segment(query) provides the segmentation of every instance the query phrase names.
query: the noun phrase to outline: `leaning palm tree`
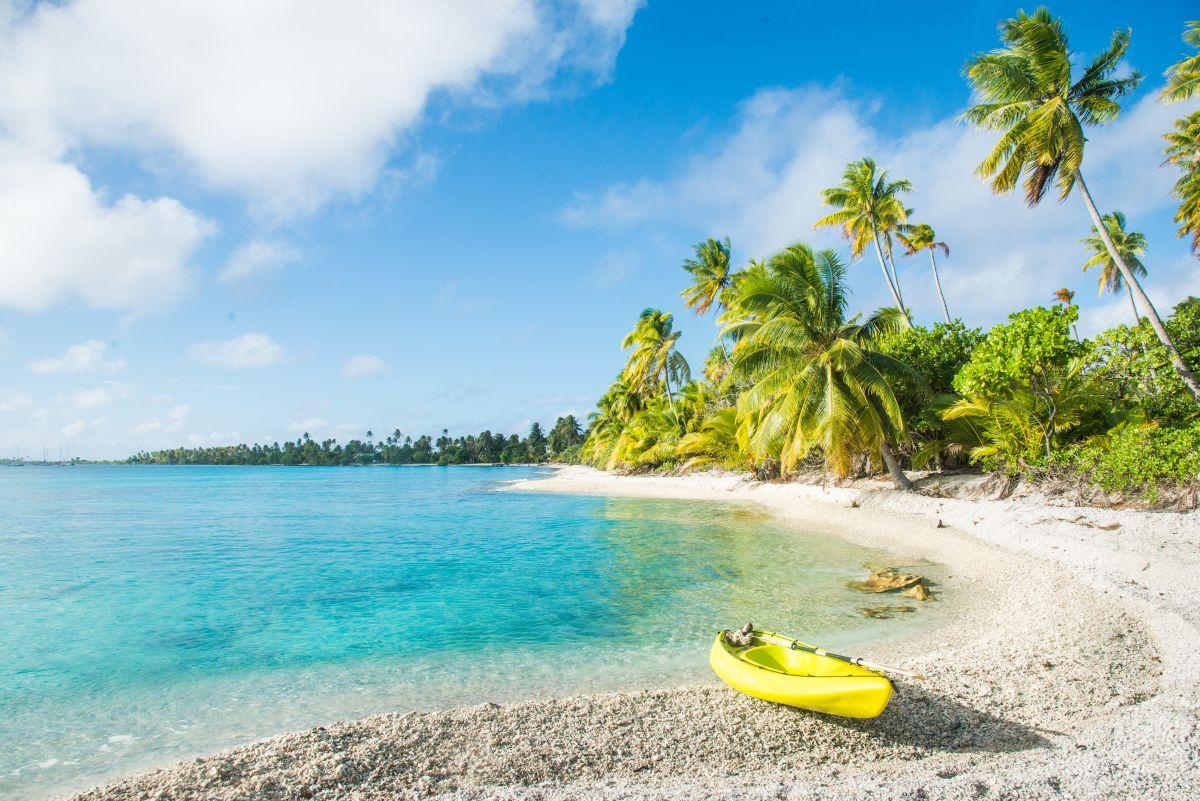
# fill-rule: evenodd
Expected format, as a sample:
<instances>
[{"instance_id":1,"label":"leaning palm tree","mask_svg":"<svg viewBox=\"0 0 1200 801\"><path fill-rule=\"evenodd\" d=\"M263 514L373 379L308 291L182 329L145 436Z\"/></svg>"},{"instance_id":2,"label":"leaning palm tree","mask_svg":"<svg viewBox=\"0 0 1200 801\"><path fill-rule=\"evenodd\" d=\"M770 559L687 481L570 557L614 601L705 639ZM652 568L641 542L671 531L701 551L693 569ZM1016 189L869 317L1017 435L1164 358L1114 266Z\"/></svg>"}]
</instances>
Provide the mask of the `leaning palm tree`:
<instances>
[{"instance_id":1,"label":"leaning palm tree","mask_svg":"<svg viewBox=\"0 0 1200 801\"><path fill-rule=\"evenodd\" d=\"M886 170L878 170L875 161L869 157L846 165L841 185L821 191L823 204L839 209L814 223L814 228L839 227L850 244L852 256L856 259L860 258L869 243L873 242L885 281L896 305L911 327L911 320L905 307L894 266L890 271L882 239L906 223L908 212L898 195L911 191L911 184L906 180L888 182Z\"/></svg>"},{"instance_id":2,"label":"leaning palm tree","mask_svg":"<svg viewBox=\"0 0 1200 801\"><path fill-rule=\"evenodd\" d=\"M1200 93L1200 52L1182 60L1168 69L1165 73L1168 81L1161 94L1162 98L1168 102L1176 102L1190 98ZM1186 24L1183 40L1193 47L1200 49L1200 20L1193 20Z\"/></svg>"},{"instance_id":3,"label":"leaning palm tree","mask_svg":"<svg viewBox=\"0 0 1200 801\"><path fill-rule=\"evenodd\" d=\"M1083 265L1084 272L1093 267L1100 267L1099 290L1101 296L1106 290L1116 294L1123 286L1127 290L1136 325L1141 322L1130 286L1124 282L1122 274L1094 226L1091 235L1080 241L1090 252L1091 256ZM1140 232L1126 230L1126 218L1122 212L1115 211L1104 216L1102 220L1111 241L1131 272L1138 277L1146 277L1147 271L1140 258L1145 255L1146 237Z\"/></svg>"},{"instance_id":4,"label":"leaning palm tree","mask_svg":"<svg viewBox=\"0 0 1200 801\"><path fill-rule=\"evenodd\" d=\"M905 255L911 256L922 250L927 250L930 256L933 278L937 294L941 304L946 322L950 323L951 319L941 285L935 255L936 250L941 249L945 257L949 258L949 248L945 242L936 241L936 234L930 225L926 224L912 226L905 232L898 233L897 237L905 249Z\"/></svg>"},{"instance_id":5,"label":"leaning palm tree","mask_svg":"<svg viewBox=\"0 0 1200 801\"><path fill-rule=\"evenodd\" d=\"M846 318L847 295L845 268L832 249L814 253L808 245L796 244L770 258L767 272L740 280L737 303L749 316L728 325L726 331L738 333L733 355L735 372L751 384L739 401L739 413L748 428L742 437L752 458L777 460L786 476L815 448L821 448L826 469L841 477L849 474L861 458L880 456L898 489L910 490L912 486L895 459L890 446L907 433L899 405L889 382L889 375L902 374L920 386L925 383L913 370L874 348L876 335L904 326L899 310L885 309L864 322Z\"/></svg>"},{"instance_id":6,"label":"leaning palm tree","mask_svg":"<svg viewBox=\"0 0 1200 801\"><path fill-rule=\"evenodd\" d=\"M681 267L692 275L692 284L681 293L687 307L699 315L706 314L714 305L720 310L724 304L722 299L731 284L730 251L730 239L717 240L710 238L693 246L695 256L684 261Z\"/></svg>"},{"instance_id":7,"label":"leaning palm tree","mask_svg":"<svg viewBox=\"0 0 1200 801\"><path fill-rule=\"evenodd\" d=\"M1120 78L1114 75L1129 45L1129 31L1114 32L1110 45L1085 67L1075 81L1072 74L1073 55L1061 22L1042 7L1031 15L1023 12L1001 24L1000 35L1005 47L970 59L965 70L968 78L983 101L964 112L964 119L984 129L1003 131L1000 140L976 170L981 177L990 178L994 193L1010 194L1024 174L1025 201L1032 207L1038 204L1051 184L1055 185L1062 200L1077 186L1097 232L1170 357L1171 362L1192 395L1200 404L1200 382L1180 355L1159 314L1111 240L1081 173L1085 141L1084 126L1111 122L1121 113L1118 99L1133 91L1142 78L1136 71Z\"/></svg>"},{"instance_id":8,"label":"leaning palm tree","mask_svg":"<svg viewBox=\"0 0 1200 801\"><path fill-rule=\"evenodd\" d=\"M646 309L642 313L637 324L622 342L622 349L632 349L622 375L633 388L645 397L649 397L657 392L660 387L665 390L669 406L674 409L672 381L679 387L691 380L690 368L685 358L675 347L682 333L673 329L673 316L656 309Z\"/></svg>"},{"instance_id":9,"label":"leaning palm tree","mask_svg":"<svg viewBox=\"0 0 1200 801\"><path fill-rule=\"evenodd\" d=\"M1163 136L1167 140L1166 161L1182 170L1182 174L1174 186L1174 191L1180 202L1174 220L1179 226L1178 234L1182 237L1191 237L1191 246L1194 253L1200 257L1200 110L1175 122L1175 130Z\"/></svg>"}]
</instances>

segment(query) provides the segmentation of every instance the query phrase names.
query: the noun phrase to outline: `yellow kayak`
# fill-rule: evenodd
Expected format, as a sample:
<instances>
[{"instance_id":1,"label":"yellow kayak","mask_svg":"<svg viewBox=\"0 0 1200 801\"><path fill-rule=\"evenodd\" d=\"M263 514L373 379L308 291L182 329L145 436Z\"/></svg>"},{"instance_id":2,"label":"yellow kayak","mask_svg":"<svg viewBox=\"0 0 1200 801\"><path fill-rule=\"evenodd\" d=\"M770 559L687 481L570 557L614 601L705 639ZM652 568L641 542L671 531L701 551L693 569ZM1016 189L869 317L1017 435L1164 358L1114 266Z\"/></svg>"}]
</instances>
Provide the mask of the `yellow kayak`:
<instances>
[{"instance_id":1,"label":"yellow kayak","mask_svg":"<svg viewBox=\"0 0 1200 801\"><path fill-rule=\"evenodd\" d=\"M724 631L718 634L710 652L710 665L719 677L736 690L764 700L833 715L856 718L872 718L880 715L893 695L893 687L888 678L874 671L774 633L754 630L750 645L739 647L728 642Z\"/></svg>"}]
</instances>

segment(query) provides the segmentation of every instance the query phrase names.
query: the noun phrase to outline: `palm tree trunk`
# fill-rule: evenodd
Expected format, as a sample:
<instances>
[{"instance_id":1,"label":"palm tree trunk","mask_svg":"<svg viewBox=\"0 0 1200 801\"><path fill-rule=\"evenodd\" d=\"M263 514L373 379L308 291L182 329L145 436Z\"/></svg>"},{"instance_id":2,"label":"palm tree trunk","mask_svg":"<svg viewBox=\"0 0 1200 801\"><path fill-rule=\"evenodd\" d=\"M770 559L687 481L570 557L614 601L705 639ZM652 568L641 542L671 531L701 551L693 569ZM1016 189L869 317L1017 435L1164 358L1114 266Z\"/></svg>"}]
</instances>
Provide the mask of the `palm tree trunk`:
<instances>
[{"instance_id":1,"label":"palm tree trunk","mask_svg":"<svg viewBox=\"0 0 1200 801\"><path fill-rule=\"evenodd\" d=\"M1136 306L1132 290L1128 284L1126 284L1129 300L1135 321L1135 326L1140 325L1141 319Z\"/></svg>"},{"instance_id":2,"label":"palm tree trunk","mask_svg":"<svg viewBox=\"0 0 1200 801\"><path fill-rule=\"evenodd\" d=\"M1144 342L1141 347L1148 366L1155 392L1161 391L1158 385L1156 369L1150 359L1150 353ZM1142 319L1137 310L1132 290L1127 282L1126 284L1129 300L1133 311L1135 322L1135 326L1140 326Z\"/></svg>"},{"instance_id":3,"label":"palm tree trunk","mask_svg":"<svg viewBox=\"0 0 1200 801\"><path fill-rule=\"evenodd\" d=\"M1196 401L1200 404L1200 381L1182 358L1157 311L1139 283L1115 247L1090 195L1081 172L1077 170L1076 175L1080 191L1097 232L1103 241L1110 256L1119 269L1131 292L1138 300L1160 341L1164 346L1176 371Z\"/></svg>"},{"instance_id":4,"label":"palm tree trunk","mask_svg":"<svg viewBox=\"0 0 1200 801\"><path fill-rule=\"evenodd\" d=\"M670 410L678 423L678 415L675 410L673 402L673 397L670 385L670 373L669 368L664 368L664 383L665 389L668 399Z\"/></svg>"},{"instance_id":5,"label":"palm tree trunk","mask_svg":"<svg viewBox=\"0 0 1200 801\"><path fill-rule=\"evenodd\" d=\"M937 268L934 251L931 247L929 250L931 259L932 272L936 290L944 313L945 319L947 324L951 323L951 319L949 314L947 305L940 282L939 274Z\"/></svg>"},{"instance_id":6,"label":"palm tree trunk","mask_svg":"<svg viewBox=\"0 0 1200 801\"><path fill-rule=\"evenodd\" d=\"M898 270L895 263L893 253L890 248L884 251L890 268L891 277L901 304L904 304L903 292L898 277Z\"/></svg>"},{"instance_id":7,"label":"palm tree trunk","mask_svg":"<svg viewBox=\"0 0 1200 801\"><path fill-rule=\"evenodd\" d=\"M875 246L880 265L885 277L885 281L892 294L894 300L897 306L901 311L908 323L909 327L912 327L912 322L900 296L897 288L888 269L887 265L877 232L873 232Z\"/></svg>"},{"instance_id":8,"label":"palm tree trunk","mask_svg":"<svg viewBox=\"0 0 1200 801\"><path fill-rule=\"evenodd\" d=\"M882 459L892 480L898 490L906 492L913 492L913 485L900 467L885 438L880 440L880 451Z\"/></svg>"}]
</instances>

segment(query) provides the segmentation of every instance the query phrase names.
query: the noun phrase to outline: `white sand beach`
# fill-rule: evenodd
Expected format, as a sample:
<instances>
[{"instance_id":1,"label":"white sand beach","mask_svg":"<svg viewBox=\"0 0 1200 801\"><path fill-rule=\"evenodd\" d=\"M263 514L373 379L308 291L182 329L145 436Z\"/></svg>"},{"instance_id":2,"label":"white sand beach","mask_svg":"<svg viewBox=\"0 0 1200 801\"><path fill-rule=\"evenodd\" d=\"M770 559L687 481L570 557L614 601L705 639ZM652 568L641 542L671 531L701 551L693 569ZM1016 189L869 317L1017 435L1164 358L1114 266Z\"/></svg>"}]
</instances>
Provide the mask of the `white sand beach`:
<instances>
[{"instance_id":1,"label":"white sand beach","mask_svg":"<svg viewBox=\"0 0 1200 801\"><path fill-rule=\"evenodd\" d=\"M830 489L800 483L766 484L727 474L624 477L572 466L513 490L752 502L802 529L829 531L854 542L937 562L949 569L941 590L957 600L947 625L874 649L862 655L922 672L924 681L899 681L891 706L878 720L848 721L766 704L740 695L718 682L671 690L621 693L423 713L385 714L287 735L124 780L71 797L77 801L132 799L608 799L975 799L980 798L1195 799L1200 790L1200 515L1082 508L1033 495L1003 499L935 497L950 490L926 487L921 494L900 494L873 480ZM985 495L981 478L959 480L953 494Z\"/></svg>"}]
</instances>

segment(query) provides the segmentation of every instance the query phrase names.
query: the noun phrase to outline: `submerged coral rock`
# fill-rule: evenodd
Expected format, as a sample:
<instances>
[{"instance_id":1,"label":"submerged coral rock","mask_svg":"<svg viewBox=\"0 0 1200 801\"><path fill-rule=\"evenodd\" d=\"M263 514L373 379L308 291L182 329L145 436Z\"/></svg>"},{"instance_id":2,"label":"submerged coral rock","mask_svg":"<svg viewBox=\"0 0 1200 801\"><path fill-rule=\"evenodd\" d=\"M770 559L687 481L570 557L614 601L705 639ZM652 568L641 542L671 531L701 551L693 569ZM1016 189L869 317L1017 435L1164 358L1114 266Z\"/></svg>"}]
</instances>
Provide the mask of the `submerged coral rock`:
<instances>
[{"instance_id":1,"label":"submerged coral rock","mask_svg":"<svg viewBox=\"0 0 1200 801\"><path fill-rule=\"evenodd\" d=\"M931 600L935 597L923 583L918 583L901 593L903 596L913 598L919 601L927 601Z\"/></svg>"},{"instance_id":2,"label":"submerged coral rock","mask_svg":"<svg viewBox=\"0 0 1200 801\"><path fill-rule=\"evenodd\" d=\"M915 607L908 605L883 605L885 606L868 607L862 608L861 611L865 616L875 619L890 619L897 614L908 613L916 611Z\"/></svg>"},{"instance_id":3,"label":"submerged coral rock","mask_svg":"<svg viewBox=\"0 0 1200 801\"><path fill-rule=\"evenodd\" d=\"M872 572L865 581L857 582L851 582L849 586L864 592L875 593L889 592L906 589L923 582L923 577L918 575L900 572L893 568L885 568Z\"/></svg>"}]
</instances>

